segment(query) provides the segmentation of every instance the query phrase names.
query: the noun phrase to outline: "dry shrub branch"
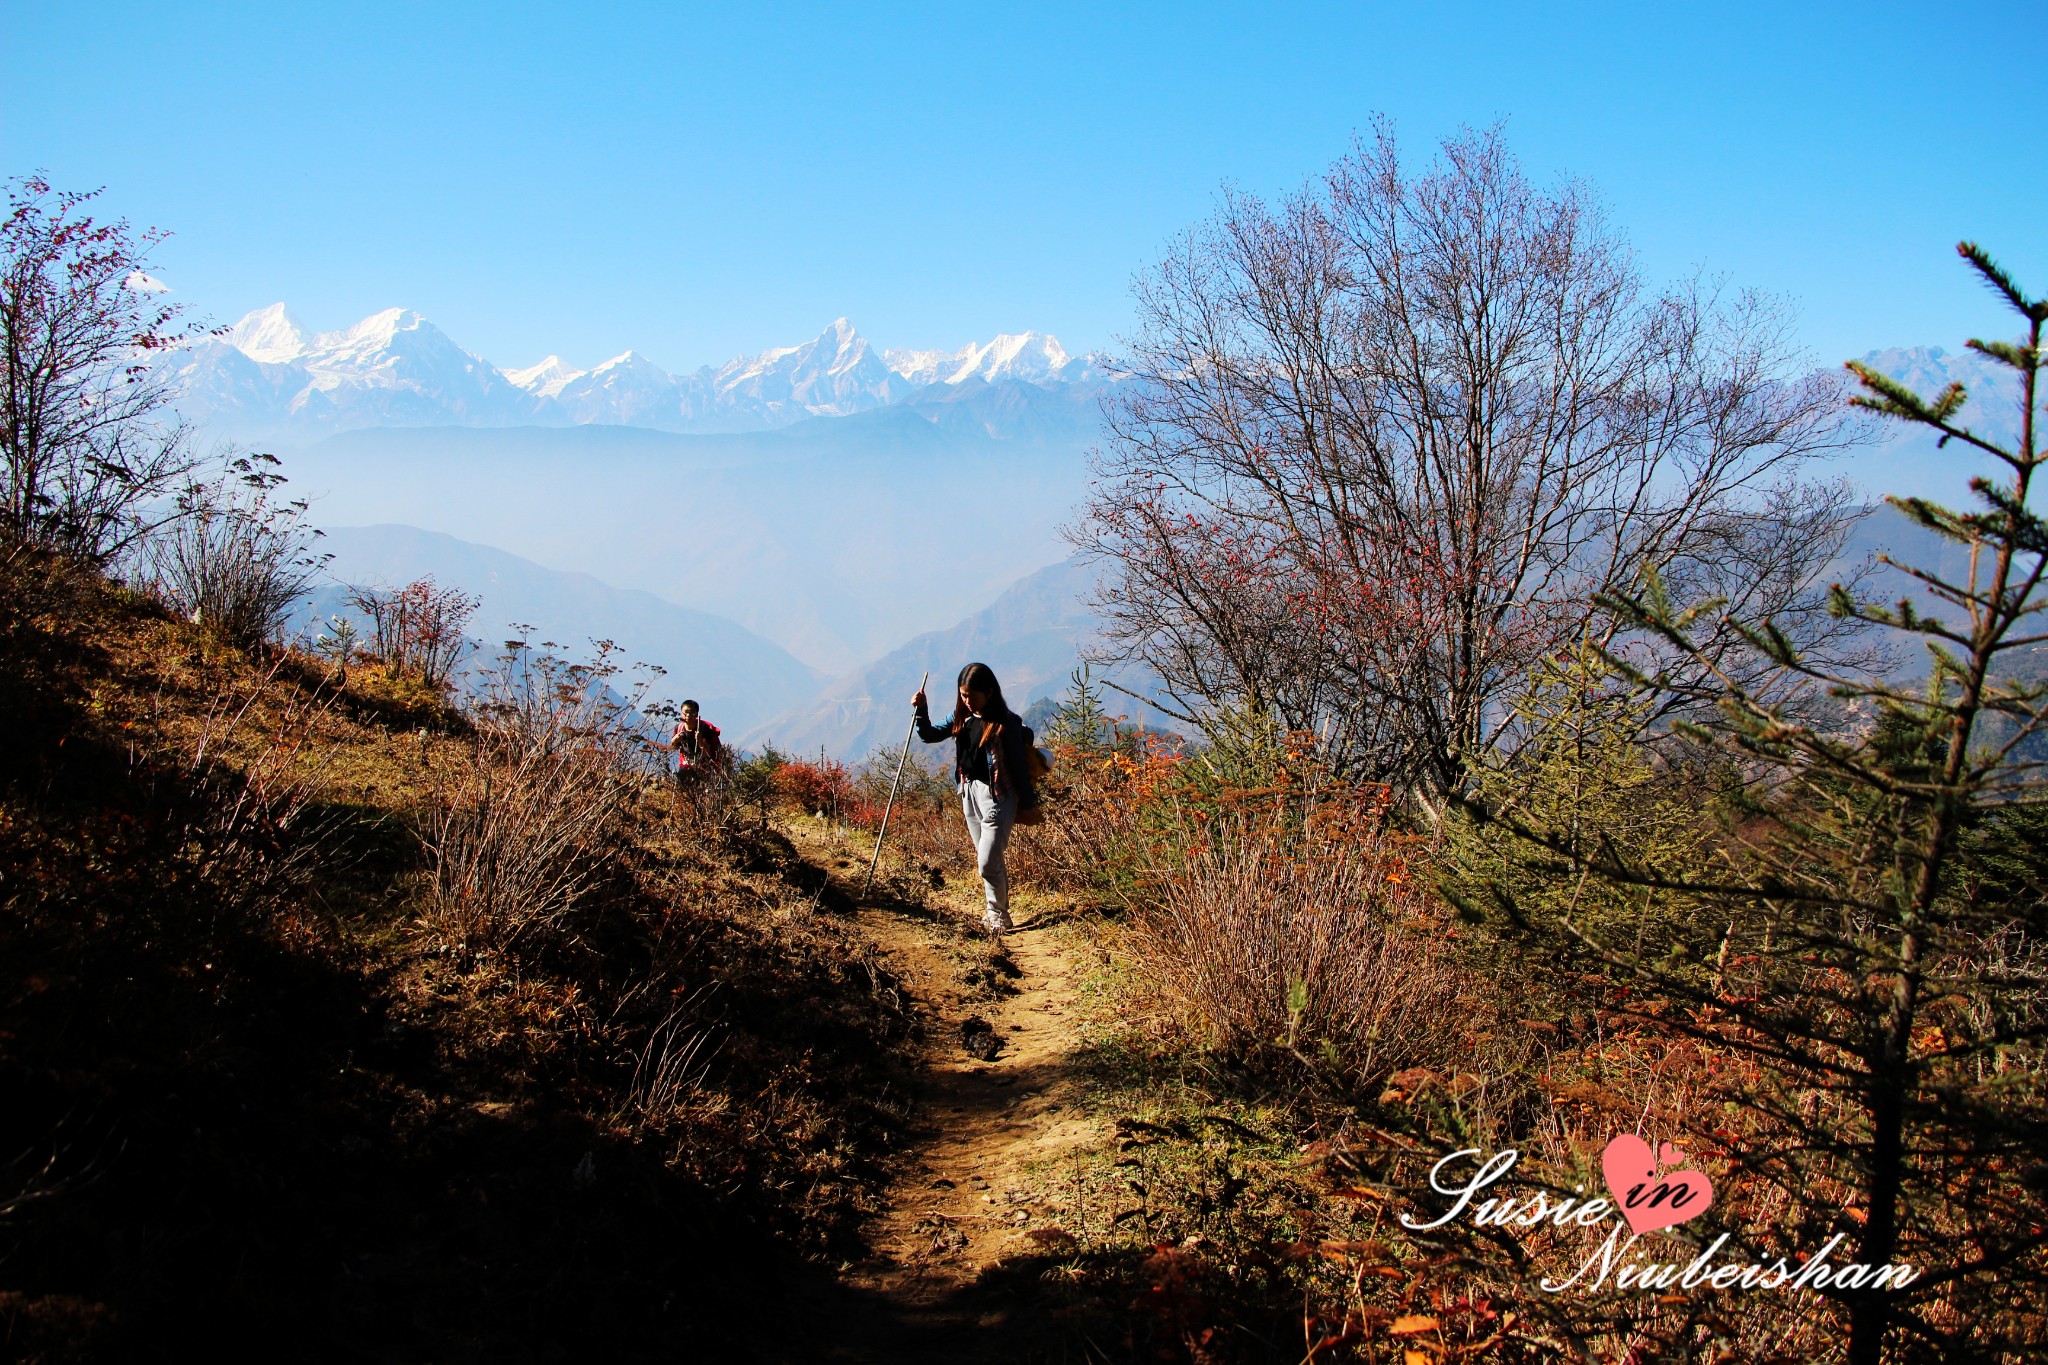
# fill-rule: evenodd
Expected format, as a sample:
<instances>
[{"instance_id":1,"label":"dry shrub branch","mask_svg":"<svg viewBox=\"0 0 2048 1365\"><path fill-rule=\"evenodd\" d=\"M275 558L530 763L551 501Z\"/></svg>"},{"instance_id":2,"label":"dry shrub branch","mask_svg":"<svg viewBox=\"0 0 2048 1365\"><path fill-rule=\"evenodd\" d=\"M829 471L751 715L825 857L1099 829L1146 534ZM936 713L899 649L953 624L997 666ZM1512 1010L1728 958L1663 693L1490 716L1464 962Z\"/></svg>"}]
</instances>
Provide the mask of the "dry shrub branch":
<instances>
[{"instance_id":1,"label":"dry shrub branch","mask_svg":"<svg viewBox=\"0 0 2048 1365\"><path fill-rule=\"evenodd\" d=\"M285 480L275 456L257 453L230 456L212 479L193 483L179 495L176 515L146 541L142 554L144 576L165 605L227 645L252 651L279 638L291 607L303 597L328 558L312 551L319 532L306 524L307 502L285 499L278 493Z\"/></svg>"},{"instance_id":2,"label":"dry shrub branch","mask_svg":"<svg viewBox=\"0 0 2048 1365\"><path fill-rule=\"evenodd\" d=\"M5 182L6 206L0 213L0 546L34 545L102 565L117 557L157 523L149 509L176 490L197 465L190 448L190 429L170 411L171 384L166 369L150 366L150 357L202 334L147 276L148 256L165 235L154 229L136 233L125 219L97 223L86 210L99 192L58 191L37 174Z\"/></svg>"},{"instance_id":3,"label":"dry shrub branch","mask_svg":"<svg viewBox=\"0 0 2048 1365\"><path fill-rule=\"evenodd\" d=\"M247 910L284 906L311 882L330 850L326 840L333 818L323 813L329 753L319 751L315 739L318 722L335 707L335 693L297 691L279 683L290 670L290 656L281 655L243 686L226 685L215 695L191 740L181 787L192 795L188 847L197 862L194 870L225 902Z\"/></svg>"},{"instance_id":4,"label":"dry shrub branch","mask_svg":"<svg viewBox=\"0 0 2048 1365\"><path fill-rule=\"evenodd\" d=\"M1135 914L1129 948L1138 971L1210 1048L1237 1059L1282 1054L1312 1066L1337 1068L1363 1089L1406 1067L1446 1064L1458 1053L1463 991L1457 972L1408 885L1385 835L1369 830L1310 854L1294 847L1265 821L1239 815L1210 821L1204 842Z\"/></svg>"},{"instance_id":5,"label":"dry shrub branch","mask_svg":"<svg viewBox=\"0 0 2048 1365\"><path fill-rule=\"evenodd\" d=\"M432 691L444 688L472 645L464 632L480 606L480 599L456 589L440 585L429 575L396 590L362 587L351 588L347 602L366 617L371 627L371 649L391 677L415 676Z\"/></svg>"},{"instance_id":6,"label":"dry shrub branch","mask_svg":"<svg viewBox=\"0 0 2048 1365\"><path fill-rule=\"evenodd\" d=\"M427 917L464 949L510 952L536 936L574 938L577 910L616 872L624 820L653 768L653 745L637 708L645 687L623 698L608 685L618 673L609 644L601 644L594 664L573 664L514 640L488 676L475 715L469 761L447 775L421 818L421 836L428 854Z\"/></svg>"}]
</instances>

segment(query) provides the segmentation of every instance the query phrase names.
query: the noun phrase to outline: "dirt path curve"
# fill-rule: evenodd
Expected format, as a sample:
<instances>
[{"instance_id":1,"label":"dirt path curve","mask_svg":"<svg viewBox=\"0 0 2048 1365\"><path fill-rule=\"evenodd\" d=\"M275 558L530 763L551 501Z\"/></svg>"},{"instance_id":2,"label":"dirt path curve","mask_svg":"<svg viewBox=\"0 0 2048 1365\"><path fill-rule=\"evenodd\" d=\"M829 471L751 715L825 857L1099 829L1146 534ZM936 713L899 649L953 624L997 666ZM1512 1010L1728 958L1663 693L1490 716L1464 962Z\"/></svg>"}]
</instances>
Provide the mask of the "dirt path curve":
<instances>
[{"instance_id":1,"label":"dirt path curve","mask_svg":"<svg viewBox=\"0 0 2048 1365\"><path fill-rule=\"evenodd\" d=\"M924 908L902 904L862 905L855 918L882 964L902 983L923 1025L912 1139L869 1235L870 1257L844 1271L846 1286L879 1305L895 1340L847 1340L836 1358L846 1361L1012 1361L1032 1354L1029 1344L1050 1326L1035 1318L1027 1288L986 1273L1004 1258L1044 1252L1059 1239L1044 1203L1063 1154L1092 1138L1101 1121L1085 1118L1079 1100L1077 968L1057 927L1064 904L1026 893L1012 904L1018 928L996 945L971 928L980 918L979 882L956 878ZM857 890L864 865L835 866L845 860L798 832L797 847L850 893ZM963 1046L962 1024L973 1017L987 1022L1002 1046L992 1061L979 1060ZM990 973L1002 982L991 996Z\"/></svg>"}]
</instances>

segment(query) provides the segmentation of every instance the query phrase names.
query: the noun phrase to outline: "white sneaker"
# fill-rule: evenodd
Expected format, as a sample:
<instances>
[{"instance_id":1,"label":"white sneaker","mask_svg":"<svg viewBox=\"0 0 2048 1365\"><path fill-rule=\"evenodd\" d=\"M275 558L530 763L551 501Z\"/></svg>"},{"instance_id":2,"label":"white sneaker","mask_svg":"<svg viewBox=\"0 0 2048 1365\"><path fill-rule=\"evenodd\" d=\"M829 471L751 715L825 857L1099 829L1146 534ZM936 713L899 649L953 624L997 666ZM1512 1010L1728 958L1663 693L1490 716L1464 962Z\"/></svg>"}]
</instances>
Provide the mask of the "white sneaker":
<instances>
[{"instance_id":1,"label":"white sneaker","mask_svg":"<svg viewBox=\"0 0 2048 1365\"><path fill-rule=\"evenodd\" d=\"M1007 912L994 910L985 911L983 923L985 930L993 934L1012 931L1015 927Z\"/></svg>"}]
</instances>

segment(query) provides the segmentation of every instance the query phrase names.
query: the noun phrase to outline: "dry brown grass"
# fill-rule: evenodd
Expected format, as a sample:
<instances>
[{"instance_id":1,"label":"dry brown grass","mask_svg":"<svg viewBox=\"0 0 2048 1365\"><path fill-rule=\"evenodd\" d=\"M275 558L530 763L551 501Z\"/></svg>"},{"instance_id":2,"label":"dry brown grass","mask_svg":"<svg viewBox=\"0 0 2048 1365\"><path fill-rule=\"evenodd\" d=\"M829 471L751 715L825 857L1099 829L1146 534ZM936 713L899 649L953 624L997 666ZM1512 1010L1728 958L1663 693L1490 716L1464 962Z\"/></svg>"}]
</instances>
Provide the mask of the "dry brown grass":
<instances>
[{"instance_id":1,"label":"dry brown grass","mask_svg":"<svg viewBox=\"0 0 2048 1365\"><path fill-rule=\"evenodd\" d=\"M639 696L620 699L607 686L617 672L602 655L595 665L576 664L514 646L487 677L483 700L473 708L467 760L448 768L417 820L428 858L425 892L426 920L462 951L520 952L536 936L555 942L578 937L580 912L623 870L629 812L658 785L655 750L636 707Z\"/></svg>"},{"instance_id":2,"label":"dry brown grass","mask_svg":"<svg viewBox=\"0 0 2048 1365\"><path fill-rule=\"evenodd\" d=\"M1455 917L1431 892L1438 870L1430 841L1398 832L1382 799L1326 781L1304 747L1270 776L1171 752L1100 752L1063 765L1064 797L1012 868L1119 914L1074 925L1101 961L1090 1032L1097 1112L1114 1124L1115 1138L1044 1177L1079 1253L1071 1272L1173 1339L1173 1358L1254 1361L1827 1361L1840 1353L1828 1305L1810 1298L1544 1294L1536 1281L1576 1269L1599 1236L1550 1226L1407 1231L1398 1215L1432 1218L1445 1203L1428 1189L1431 1165L1452 1150L1516 1148L1523 1158L1503 1195L1600 1189L1599 1154L1617 1131L1674 1139L1722 1184L1716 1226L1755 1231L1784 1225L1786 1194L1732 1169L1721 1092L1742 1060L1686 1041L1657 1022L1625 985L1566 961L1526 961Z\"/></svg>"},{"instance_id":3,"label":"dry brown grass","mask_svg":"<svg viewBox=\"0 0 2048 1365\"><path fill-rule=\"evenodd\" d=\"M621 821L640 784L600 745L536 745L507 730L486 726L475 737L468 762L448 772L432 804L420 813L421 837L429 856L426 884L427 920L464 950L516 951L529 936L569 934L578 909L605 882L615 864Z\"/></svg>"},{"instance_id":4,"label":"dry brown grass","mask_svg":"<svg viewBox=\"0 0 2048 1365\"><path fill-rule=\"evenodd\" d=\"M1054 745L1054 769L1042 786L1046 812L1041 824L1015 830L1007 857L1012 876L1031 885L1107 903L1119 903L1128 887L1127 873L1141 855L1137 832L1148 801L1175 777L1172 760L1161 754L1135 756L1112 751Z\"/></svg>"},{"instance_id":5,"label":"dry brown grass","mask_svg":"<svg viewBox=\"0 0 2048 1365\"><path fill-rule=\"evenodd\" d=\"M1394 1072L1374 1096L1300 1084L1294 1075L1201 1063L1185 1028L1146 1010L1159 1002L1153 972L1133 946L1139 915L1130 924L1075 924L1102 968L1087 990L1095 1110L1110 1138L1041 1174L1042 1190L1077 1249L1069 1276L1171 1329L1180 1358L1222 1361L1586 1361L1630 1365L1648 1361L1805 1363L1842 1359L1831 1306L1811 1294L1546 1294L1537 1281L1571 1274L1609 1231L1514 1225L1477 1229L1468 1217L1428 1234L1401 1227L1403 1213L1427 1222L1448 1207L1428 1186L1433 1163L1459 1148L1521 1153L1514 1175L1490 1192L1519 1199L1604 1193L1599 1154L1618 1131L1674 1140L1717 1181L1711 1238L1725 1227L1747 1237L1785 1226L1785 1192L1730 1172L1716 1128L1729 1060L1647 1025L1593 988L1544 996L1540 971L1479 974L1470 961L1446 964L1457 979L1459 1012L1416 1022L1434 1032L1430 1058ZM1689 1259L1697 1250L1659 1233L1643 1248ZM1793 1236L1765 1256L1819 1245Z\"/></svg>"},{"instance_id":6,"label":"dry brown grass","mask_svg":"<svg viewBox=\"0 0 2048 1365\"><path fill-rule=\"evenodd\" d=\"M1256 1059L1281 1055L1341 1072L1353 1086L1369 1089L1402 1068L1445 1064L1458 1054L1468 992L1436 924L1383 837L1367 833L1305 856L1260 818L1226 817L1209 823L1204 841L1184 863L1158 879L1155 892L1135 911L1126 944L1137 977L1170 1006L1195 1040L1233 1059Z\"/></svg>"},{"instance_id":7,"label":"dry brown grass","mask_svg":"<svg viewBox=\"0 0 2048 1365\"><path fill-rule=\"evenodd\" d=\"M587 883L553 933L519 932L513 953L464 953L431 921L432 858L421 813L461 805L511 761L502 739L433 705L395 706L312 660L228 650L137 595L50 563L0 563L0 976L20 987L0 993L0 1205L0 1337L23 1359L119 1359L145 1354L251 1354L317 1324L323 1349L354 1358L652 1357L683 1338L725 1355L755 1326L733 1307L758 1284L802 1282L817 1258L850 1256L901 1111L888 1081L908 1023L887 975L833 917L811 913L805 870L772 832L735 837L632 776L600 884ZM591 755L580 739L529 747L568 786Z\"/></svg>"}]
</instances>

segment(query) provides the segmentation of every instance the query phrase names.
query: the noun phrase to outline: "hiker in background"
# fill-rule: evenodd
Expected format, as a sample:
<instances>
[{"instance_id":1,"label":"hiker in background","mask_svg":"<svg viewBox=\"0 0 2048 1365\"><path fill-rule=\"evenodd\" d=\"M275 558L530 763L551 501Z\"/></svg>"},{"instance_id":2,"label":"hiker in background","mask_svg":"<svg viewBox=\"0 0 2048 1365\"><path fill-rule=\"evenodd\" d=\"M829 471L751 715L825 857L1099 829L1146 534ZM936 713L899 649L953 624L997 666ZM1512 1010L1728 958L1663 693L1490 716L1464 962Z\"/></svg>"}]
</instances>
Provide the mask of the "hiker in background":
<instances>
[{"instance_id":1,"label":"hiker in background","mask_svg":"<svg viewBox=\"0 0 2048 1365\"><path fill-rule=\"evenodd\" d=\"M930 745L951 737L955 744L955 778L968 831L974 844L986 900L984 926L993 934L1014 928L1008 912L1008 882L1003 853L1019 812L1036 806L1038 799L1029 762L1030 735L1021 718L1008 707L994 673L984 662L966 664L959 674L954 709L948 724L934 726L929 719L926 694L920 690L913 698L917 736Z\"/></svg>"},{"instance_id":2,"label":"hiker in background","mask_svg":"<svg viewBox=\"0 0 2048 1365\"><path fill-rule=\"evenodd\" d=\"M678 781L688 786L714 773L722 763L723 753L717 726L701 719L699 704L694 700L685 700L681 706L680 717L670 741L679 753Z\"/></svg>"}]
</instances>

